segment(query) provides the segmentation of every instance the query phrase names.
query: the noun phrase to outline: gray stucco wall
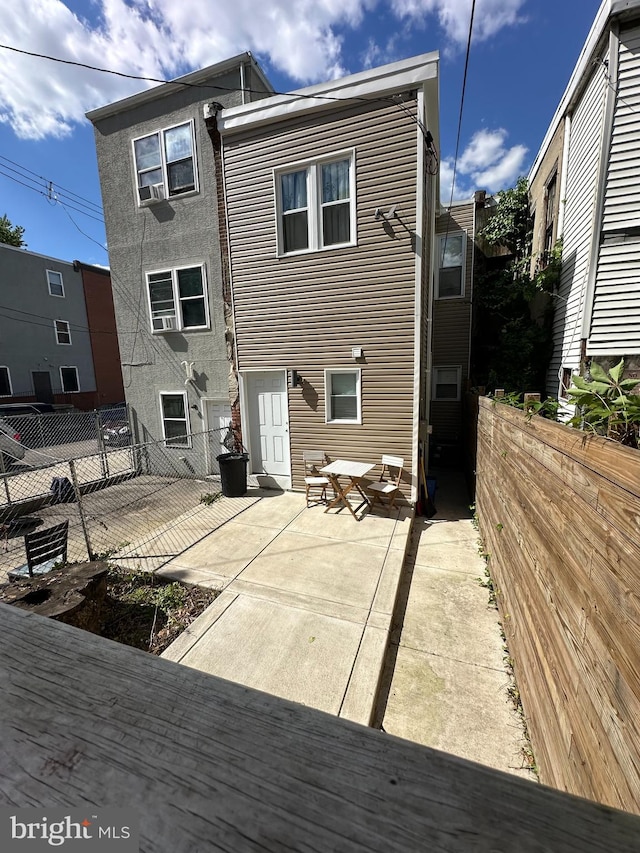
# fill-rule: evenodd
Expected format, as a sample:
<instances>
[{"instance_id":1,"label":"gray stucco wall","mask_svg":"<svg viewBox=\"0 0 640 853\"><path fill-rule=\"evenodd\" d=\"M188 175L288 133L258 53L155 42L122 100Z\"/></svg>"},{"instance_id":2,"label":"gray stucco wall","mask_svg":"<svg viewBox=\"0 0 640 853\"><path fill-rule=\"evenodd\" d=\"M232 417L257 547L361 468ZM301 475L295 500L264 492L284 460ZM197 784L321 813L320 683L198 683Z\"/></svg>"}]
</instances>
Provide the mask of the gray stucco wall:
<instances>
[{"instance_id":1,"label":"gray stucco wall","mask_svg":"<svg viewBox=\"0 0 640 853\"><path fill-rule=\"evenodd\" d=\"M241 103L238 70L212 79L221 89L205 85L181 91L95 121L95 134L109 249L111 271L126 398L134 411L139 440L147 441L163 439L159 397L161 391L175 392L187 389L191 431L203 430L202 397L228 399L228 366L223 309L215 169L212 145L203 119L203 105L215 100L227 107ZM195 139L199 189L197 194L174 197L147 208L138 207L132 139L190 120L195 121ZM204 264L207 279L210 328L205 331L183 331L161 334L152 334L145 275L149 271L192 265ZM197 382L185 384L184 361L193 362ZM185 449L175 449L176 456L185 456Z\"/></svg>"},{"instance_id":2,"label":"gray stucco wall","mask_svg":"<svg viewBox=\"0 0 640 853\"><path fill-rule=\"evenodd\" d=\"M61 394L60 366L75 366L78 370L80 392L94 392L96 387L81 272L75 272L71 263L33 253L0 243L0 365L9 367L13 396L34 396L32 371L49 372L53 394ZM64 298L49 295L46 270L62 273ZM71 345L63 345L56 342L54 323L55 319L67 321L70 325ZM73 403L73 395L69 395L69 402Z\"/></svg>"}]
</instances>

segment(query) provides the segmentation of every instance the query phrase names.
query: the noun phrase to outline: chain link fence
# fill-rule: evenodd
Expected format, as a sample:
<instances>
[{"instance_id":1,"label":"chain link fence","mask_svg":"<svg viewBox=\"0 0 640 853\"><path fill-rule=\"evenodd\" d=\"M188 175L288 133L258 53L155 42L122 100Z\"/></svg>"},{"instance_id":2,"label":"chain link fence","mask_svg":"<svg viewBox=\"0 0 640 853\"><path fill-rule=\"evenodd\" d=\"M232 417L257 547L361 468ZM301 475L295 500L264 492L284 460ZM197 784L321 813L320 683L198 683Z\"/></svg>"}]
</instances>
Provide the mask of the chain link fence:
<instances>
[{"instance_id":1,"label":"chain link fence","mask_svg":"<svg viewBox=\"0 0 640 853\"><path fill-rule=\"evenodd\" d=\"M15 464L32 468L41 468L62 460L68 460L99 453L107 453L132 444L132 435L128 406L120 405L89 412L57 412L42 414L28 414L5 416L0 419L0 471L9 473Z\"/></svg>"},{"instance_id":2,"label":"chain link fence","mask_svg":"<svg viewBox=\"0 0 640 853\"><path fill-rule=\"evenodd\" d=\"M166 446L163 441L112 448L31 469L18 465L0 475L0 582L6 582L8 572L26 563L24 536L35 530L42 531L65 520L69 521L67 561L71 563L106 557L121 565L146 570L155 570L197 542L241 509L236 499L222 498L217 463L211 456L211 447L221 447L219 430L189 435L189 456L179 448Z\"/></svg>"}]
</instances>

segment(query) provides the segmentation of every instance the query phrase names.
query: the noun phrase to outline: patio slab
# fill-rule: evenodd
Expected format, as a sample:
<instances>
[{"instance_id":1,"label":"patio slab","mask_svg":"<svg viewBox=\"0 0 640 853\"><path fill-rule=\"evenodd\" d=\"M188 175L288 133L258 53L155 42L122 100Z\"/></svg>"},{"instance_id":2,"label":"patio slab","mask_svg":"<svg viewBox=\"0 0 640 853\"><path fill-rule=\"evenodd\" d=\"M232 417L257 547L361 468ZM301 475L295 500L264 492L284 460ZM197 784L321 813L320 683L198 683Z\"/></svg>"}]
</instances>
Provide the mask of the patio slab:
<instances>
[{"instance_id":1,"label":"patio slab","mask_svg":"<svg viewBox=\"0 0 640 853\"><path fill-rule=\"evenodd\" d=\"M224 593L165 651L164 656L194 668L365 724L371 723L411 521L408 510L396 511L390 517L370 515L357 522L352 516L306 509L304 496L297 493L275 493L258 501L161 568L161 575L224 588Z\"/></svg>"},{"instance_id":2,"label":"patio slab","mask_svg":"<svg viewBox=\"0 0 640 853\"><path fill-rule=\"evenodd\" d=\"M359 624L266 600L238 594L194 645L181 657L171 657L183 664L256 689L337 715L340 710L351 671L362 637L363 627Z\"/></svg>"}]
</instances>

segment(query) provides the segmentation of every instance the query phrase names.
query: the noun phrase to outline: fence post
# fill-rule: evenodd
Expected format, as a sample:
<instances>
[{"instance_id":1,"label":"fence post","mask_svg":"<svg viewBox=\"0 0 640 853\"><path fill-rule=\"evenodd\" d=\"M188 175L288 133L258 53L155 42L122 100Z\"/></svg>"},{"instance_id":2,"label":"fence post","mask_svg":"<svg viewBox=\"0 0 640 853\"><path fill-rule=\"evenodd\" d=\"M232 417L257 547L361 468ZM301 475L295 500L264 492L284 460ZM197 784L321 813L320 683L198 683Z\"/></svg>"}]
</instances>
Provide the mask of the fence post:
<instances>
[{"instance_id":1,"label":"fence post","mask_svg":"<svg viewBox=\"0 0 640 853\"><path fill-rule=\"evenodd\" d=\"M529 412L532 407L532 403L541 401L541 393L524 393L524 411Z\"/></svg>"},{"instance_id":2,"label":"fence post","mask_svg":"<svg viewBox=\"0 0 640 853\"><path fill-rule=\"evenodd\" d=\"M101 415L99 411L96 411L95 416L95 425L98 450L100 456L102 475L103 479L107 478L109 473L108 464L104 443L101 420Z\"/></svg>"},{"instance_id":3,"label":"fence post","mask_svg":"<svg viewBox=\"0 0 640 853\"><path fill-rule=\"evenodd\" d=\"M8 478L7 478L4 454L0 452L0 470L3 479L7 503L9 505L11 504L11 500L10 493L8 485Z\"/></svg>"},{"instance_id":4,"label":"fence post","mask_svg":"<svg viewBox=\"0 0 640 853\"><path fill-rule=\"evenodd\" d=\"M501 388L496 388L495 391L495 398L503 398L505 395L505 389Z\"/></svg>"},{"instance_id":5,"label":"fence post","mask_svg":"<svg viewBox=\"0 0 640 853\"><path fill-rule=\"evenodd\" d=\"M78 483L74 460L69 460L69 466L70 470L81 523L85 540L89 561L93 560L93 553L83 509L82 502L82 497Z\"/></svg>"}]
</instances>

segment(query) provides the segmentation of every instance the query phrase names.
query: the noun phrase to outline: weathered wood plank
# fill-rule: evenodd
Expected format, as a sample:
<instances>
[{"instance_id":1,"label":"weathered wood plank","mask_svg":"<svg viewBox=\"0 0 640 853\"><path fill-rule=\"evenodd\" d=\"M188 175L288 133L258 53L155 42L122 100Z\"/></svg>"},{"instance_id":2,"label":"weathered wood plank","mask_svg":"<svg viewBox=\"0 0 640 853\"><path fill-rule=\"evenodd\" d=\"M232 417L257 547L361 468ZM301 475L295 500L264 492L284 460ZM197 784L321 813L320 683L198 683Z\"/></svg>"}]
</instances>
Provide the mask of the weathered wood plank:
<instances>
[{"instance_id":1,"label":"weathered wood plank","mask_svg":"<svg viewBox=\"0 0 640 853\"><path fill-rule=\"evenodd\" d=\"M0 803L15 806L131 806L140 814L141 851L284 851L424 851L450 853L505 851L512 853L612 853L637 850L640 819L290 703L3 605L0 609L0 664L4 689L0 694L0 730L3 746Z\"/></svg>"},{"instance_id":2,"label":"weathered wood plank","mask_svg":"<svg viewBox=\"0 0 640 853\"><path fill-rule=\"evenodd\" d=\"M477 507L485 547L491 554L492 573L501 593L500 605L542 779L561 788L635 811L640 811L640 565L639 522L640 453L596 437L584 441L577 431L533 417L529 422L520 411L479 400Z\"/></svg>"}]
</instances>

